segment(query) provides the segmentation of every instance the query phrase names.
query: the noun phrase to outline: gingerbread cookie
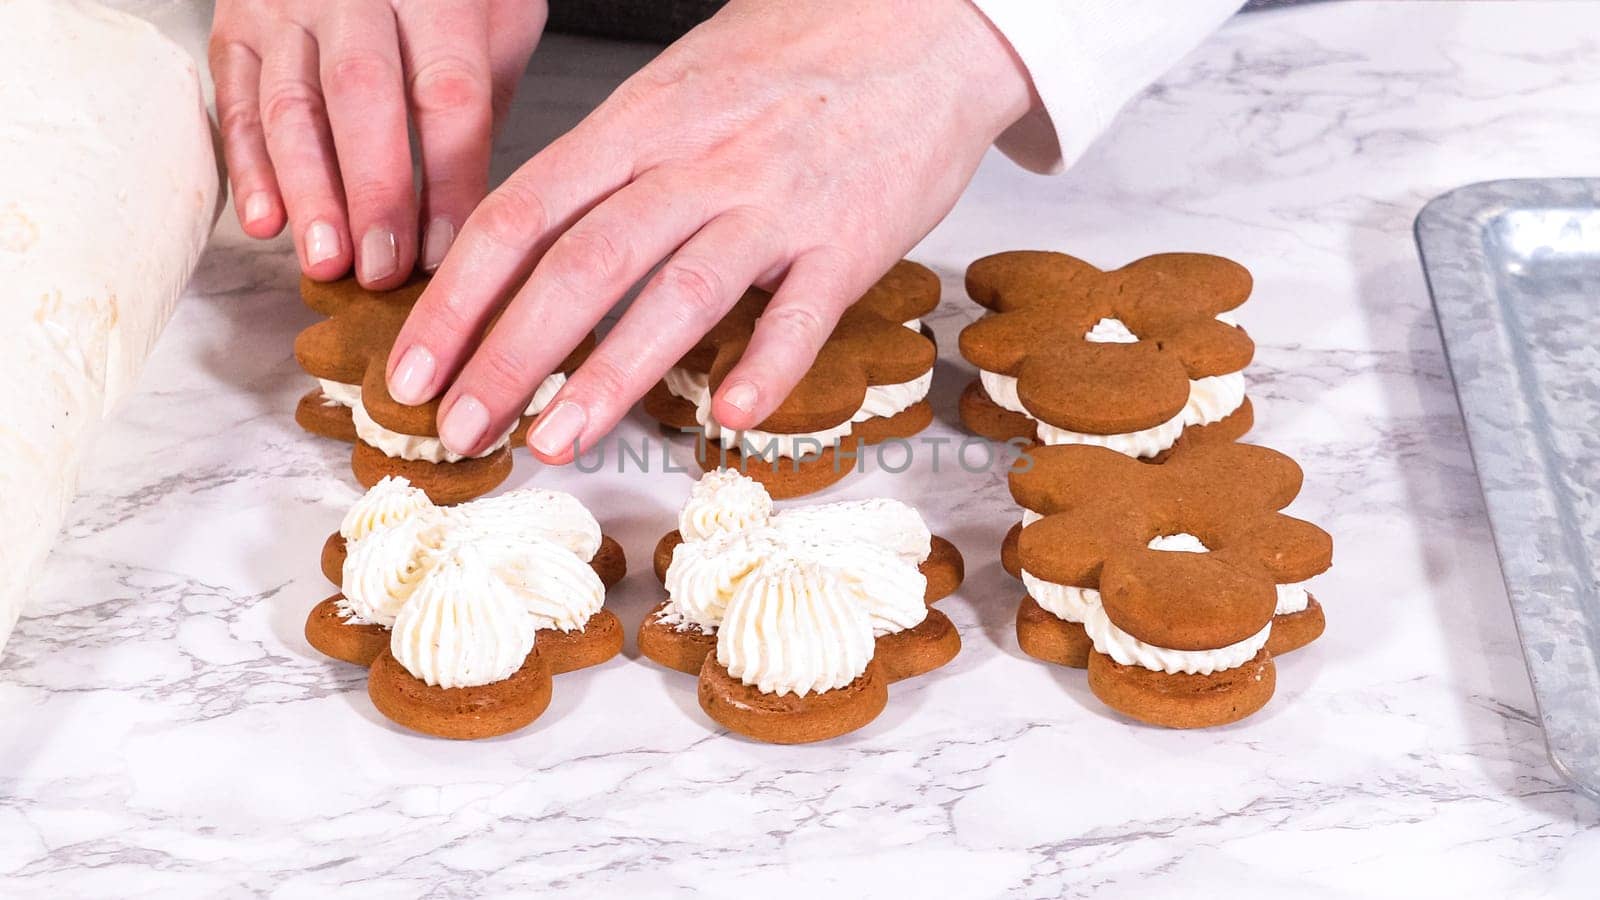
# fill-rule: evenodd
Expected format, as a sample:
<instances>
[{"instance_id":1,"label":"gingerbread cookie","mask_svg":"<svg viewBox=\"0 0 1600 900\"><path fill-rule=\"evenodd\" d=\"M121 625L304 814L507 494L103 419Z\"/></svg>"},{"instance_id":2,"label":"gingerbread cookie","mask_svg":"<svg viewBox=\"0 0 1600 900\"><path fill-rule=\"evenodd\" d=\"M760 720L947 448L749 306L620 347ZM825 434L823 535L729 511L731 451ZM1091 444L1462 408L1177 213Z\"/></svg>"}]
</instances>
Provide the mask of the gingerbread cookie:
<instances>
[{"instance_id":1,"label":"gingerbread cookie","mask_svg":"<svg viewBox=\"0 0 1600 900\"><path fill-rule=\"evenodd\" d=\"M1033 451L1031 467L1016 467L1010 477L1011 494L1026 511L1015 554L1028 592L1017 612L1018 641L1026 653L1051 662L1090 669L1090 686L1105 703L1138 720L1177 728L1221 724L1253 713L1270 697L1275 676L1272 655L1302 646L1322 631L1322 609L1312 601L1304 582L1331 566L1331 538L1315 525L1280 513L1300 491L1302 472L1290 458L1260 446L1226 444L1194 448L1155 468L1105 448L1077 445L1043 447ZM1287 637L1274 642L1281 625Z\"/></svg>"},{"instance_id":2,"label":"gingerbread cookie","mask_svg":"<svg viewBox=\"0 0 1600 900\"><path fill-rule=\"evenodd\" d=\"M329 283L302 280L302 297L308 306L329 318L300 332L294 347L300 365L319 381L319 388L301 398L295 420L309 432L353 443L352 469L358 481L368 488L387 475L402 477L423 490L437 503L458 503L486 493L505 480L512 468L510 449L514 435L523 434L593 347L593 335L539 385L524 415L509 434L479 457L465 458L446 449L437 436L438 400L412 407L397 403L388 393L384 369L393 342L428 280L419 274L394 292L369 292L352 279Z\"/></svg>"},{"instance_id":3,"label":"gingerbread cookie","mask_svg":"<svg viewBox=\"0 0 1600 900\"><path fill-rule=\"evenodd\" d=\"M1077 444L1104 446L1133 457L1159 462L1185 447L1237 440L1254 424L1242 373L1253 354L1253 343L1229 314L1249 297L1252 279L1244 267L1220 257L1197 254L1164 254L1145 258L1108 273L1065 254L1036 251L998 253L974 262L967 271L967 290L972 299L993 312L961 331L961 355L980 369L980 377L965 390L958 405L965 426L977 434L1001 441L1025 439L1048 445Z\"/></svg>"},{"instance_id":4,"label":"gingerbread cookie","mask_svg":"<svg viewBox=\"0 0 1600 900\"><path fill-rule=\"evenodd\" d=\"M941 290L937 276L922 266L902 260L843 314L812 367L783 404L755 429L740 431L722 428L711 415L711 397L743 353L771 296L752 288L644 399L644 410L668 429L697 432L696 458L703 469L734 468L763 483L774 497L785 498L811 493L838 481L855 468L861 445L914 436L932 422L932 407L927 401L936 351L933 342L923 335L920 317L936 308Z\"/></svg>"},{"instance_id":5,"label":"gingerbread cookie","mask_svg":"<svg viewBox=\"0 0 1600 900\"><path fill-rule=\"evenodd\" d=\"M341 567L342 593L318 605L307 620L306 637L313 646L332 657L371 667L368 693L381 712L412 730L450 738L486 737L522 727L539 715L550 700L550 677L603 662L621 652L622 628L615 616L603 607L605 587L595 562L605 556L598 524L574 498L554 491L523 491L453 507L436 507L420 489L388 477L368 492L346 517L338 537L349 539ZM604 565L620 569L620 558Z\"/></svg>"},{"instance_id":6,"label":"gingerbread cookie","mask_svg":"<svg viewBox=\"0 0 1600 900\"><path fill-rule=\"evenodd\" d=\"M763 485L733 470L715 470L700 478L679 517L679 527L657 546L658 571L667 587L668 599L648 614L639 632L640 652L664 666L700 677L702 707L725 726L758 739L787 743L824 739L859 728L882 710L888 684L942 667L960 651L960 638L951 622L931 604L955 589L962 578L962 561L954 546L931 535L914 509L892 500L849 501L775 511Z\"/></svg>"}]
</instances>

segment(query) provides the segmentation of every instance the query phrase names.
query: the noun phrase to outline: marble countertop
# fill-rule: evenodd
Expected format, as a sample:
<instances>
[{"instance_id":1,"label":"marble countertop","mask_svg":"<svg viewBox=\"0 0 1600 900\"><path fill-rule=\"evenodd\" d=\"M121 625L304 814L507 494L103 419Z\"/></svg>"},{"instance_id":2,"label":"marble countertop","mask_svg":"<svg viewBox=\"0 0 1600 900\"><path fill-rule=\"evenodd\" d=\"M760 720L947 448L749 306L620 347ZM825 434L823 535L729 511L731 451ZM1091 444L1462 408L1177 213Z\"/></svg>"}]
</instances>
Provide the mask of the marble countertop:
<instances>
[{"instance_id":1,"label":"marble countertop","mask_svg":"<svg viewBox=\"0 0 1600 900\"><path fill-rule=\"evenodd\" d=\"M947 669L895 688L888 710L867 729L819 747L775 748L720 734L697 709L694 680L626 656L559 681L551 710L529 730L495 741L460 745L399 732L370 707L360 672L319 658L300 634L306 610L329 592L317 566L319 544L357 494L342 446L300 433L290 415L307 382L290 357L291 337L312 318L296 301L288 243L246 244L227 218L139 386L99 437L47 575L0 663L0 894L181 896L244 892L454 896L540 885L598 894L806 897L886 892L911 896L1505 896L1591 893L1600 868L1600 812L1549 767L1410 229L1428 197L1485 178L1593 174L1600 161L1600 3L1335 3L1240 17L1146 94L1068 176L1032 177L992 154L951 216L910 254L944 278L934 434L955 437L955 397L973 373L954 353L955 335L977 312L960 291L965 263L1000 248L1055 247L1110 267L1154 251L1220 252L1251 267L1258 287L1242 318L1259 345L1249 377L1260 423L1250 439L1296 455L1308 477L1293 511L1334 534L1337 565L1316 584L1330 624L1319 643L1280 662L1277 698L1244 724L1189 734L1138 727L1107 712L1077 674L1021 656L1011 626L1020 587L999 569L996 545L1016 516L1000 472L868 471L828 494L909 499L967 555L968 582L942 605L964 634L965 650ZM542 469L522 455L512 483L556 486L582 497L627 548L634 571L608 601L630 627L660 598L647 558L691 482L685 474ZM554 37L539 52L498 158L501 172L575 120L650 51ZM661 440L637 413L619 432L634 441Z\"/></svg>"}]
</instances>

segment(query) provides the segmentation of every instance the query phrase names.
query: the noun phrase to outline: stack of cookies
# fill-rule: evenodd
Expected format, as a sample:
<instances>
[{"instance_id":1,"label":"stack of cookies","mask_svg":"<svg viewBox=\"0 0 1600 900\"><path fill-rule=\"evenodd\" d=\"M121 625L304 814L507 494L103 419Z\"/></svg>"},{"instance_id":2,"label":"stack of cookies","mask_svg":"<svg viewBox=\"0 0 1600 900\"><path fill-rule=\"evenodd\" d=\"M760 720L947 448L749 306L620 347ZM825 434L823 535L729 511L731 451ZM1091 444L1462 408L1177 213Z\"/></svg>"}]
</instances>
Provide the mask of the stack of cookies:
<instances>
[{"instance_id":1,"label":"stack of cookies","mask_svg":"<svg viewBox=\"0 0 1600 900\"><path fill-rule=\"evenodd\" d=\"M988 312L960 333L959 352L980 371L960 397L960 420L972 433L1021 448L1074 444L1104 447L1146 462L1161 463L1186 448L1238 440L1253 426L1253 408L1247 396L1243 371L1253 356L1254 344L1232 315L1250 296L1252 277L1240 264L1212 255L1179 253L1150 256L1108 273L1067 254L1044 251L1009 251L978 259L966 271L967 294ZM1015 557L1019 523L1006 534L1001 547L1002 564L1014 576L1020 576Z\"/></svg>"},{"instance_id":2,"label":"stack of cookies","mask_svg":"<svg viewBox=\"0 0 1600 900\"><path fill-rule=\"evenodd\" d=\"M859 467L861 446L916 435L932 422L932 409L926 398L931 385L936 348L919 320L938 305L941 285L935 273L917 264L902 260L843 314L813 365L783 404L755 429L737 430L723 427L712 414L712 396L741 357L772 295L752 288L718 324L694 346L644 399L643 409L667 429L696 435L696 460L705 472L728 466L762 483L774 498L790 498L822 490Z\"/></svg>"},{"instance_id":3,"label":"stack of cookies","mask_svg":"<svg viewBox=\"0 0 1600 900\"><path fill-rule=\"evenodd\" d=\"M295 340L296 361L320 383L300 400L295 419L307 431L353 444L351 466L358 481L368 488L387 476L404 477L438 504L459 503L487 493L504 481L512 470L511 447L595 345L592 334L539 386L517 427L477 457L467 458L449 451L439 439L437 428L438 400L416 406L404 406L390 397L385 376L386 360L404 321L426 285L426 277L418 275L398 289L385 292L366 291L352 278L326 284L304 279L300 290L305 304L327 318L302 331Z\"/></svg>"},{"instance_id":4,"label":"stack of cookies","mask_svg":"<svg viewBox=\"0 0 1600 900\"><path fill-rule=\"evenodd\" d=\"M1275 680L1274 658L1308 645L1324 630L1323 611L1306 582L1331 567L1332 538L1317 526L1281 513L1299 492L1303 474L1291 458L1270 449L1240 443L1197 447L1160 466L1149 466L1105 448L1079 445L1042 447L1030 452L1031 465L1015 467L1009 479L1012 496L1026 511L1016 555L1027 590L1016 618L1021 649L1039 659L1088 671L1090 688L1104 703L1135 719L1169 727L1203 727L1235 721L1256 711L1272 696Z\"/></svg>"},{"instance_id":5,"label":"stack of cookies","mask_svg":"<svg viewBox=\"0 0 1600 900\"><path fill-rule=\"evenodd\" d=\"M1277 512L1294 499L1302 479L1297 464L1272 450L1235 444L1254 423L1243 374L1255 345L1231 315L1251 292L1251 275L1234 261L1201 254L1161 254L1106 272L1059 252L999 253L971 264L966 279L969 296L989 312L960 334L960 353L980 370L959 401L962 421L974 433L1025 448L1009 479L1023 515L1001 544L1002 564L1028 589L1016 613L1019 644L1026 653L1049 662L1089 670L1091 688L1107 704L1139 720L1172 727L1198 727L1234 721L1256 711L1271 697L1276 674L1271 657L1302 647L1322 633L1323 613L1302 582L1331 566L1331 539L1320 529Z\"/></svg>"}]
</instances>

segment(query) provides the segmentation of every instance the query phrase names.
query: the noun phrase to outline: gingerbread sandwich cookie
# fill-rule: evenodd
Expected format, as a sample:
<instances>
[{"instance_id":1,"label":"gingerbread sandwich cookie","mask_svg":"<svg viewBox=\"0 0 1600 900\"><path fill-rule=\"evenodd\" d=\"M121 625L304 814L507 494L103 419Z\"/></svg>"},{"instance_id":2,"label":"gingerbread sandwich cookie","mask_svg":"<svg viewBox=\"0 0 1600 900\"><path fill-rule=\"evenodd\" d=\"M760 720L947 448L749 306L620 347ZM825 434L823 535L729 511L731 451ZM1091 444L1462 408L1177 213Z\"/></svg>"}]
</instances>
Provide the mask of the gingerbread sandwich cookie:
<instances>
[{"instance_id":1,"label":"gingerbread sandwich cookie","mask_svg":"<svg viewBox=\"0 0 1600 900\"><path fill-rule=\"evenodd\" d=\"M302 296L307 305L329 318L302 331L294 343L298 362L320 385L300 400L296 421L312 433L353 442L351 466L358 481L368 488L387 475L402 477L423 490L437 503L459 503L490 492L510 475L512 442L546 406L595 344L592 335L538 386L523 416L503 438L477 457L464 457L447 449L439 439L437 428L438 399L416 406L401 405L389 395L384 365L401 327L428 280L418 275L397 291L369 292L352 279L329 283L302 281Z\"/></svg>"},{"instance_id":2,"label":"gingerbread sandwich cookie","mask_svg":"<svg viewBox=\"0 0 1600 900\"><path fill-rule=\"evenodd\" d=\"M351 535L341 568L341 592L313 609L306 623L307 642L331 657L370 667L369 691L376 706L396 722L424 733L453 738L487 737L521 727L542 712L550 697L550 677L603 662L621 652L621 623L603 605L606 586L596 570L603 539L592 516L573 498L550 491L519 492L456 507L435 507L423 492L398 479L384 479L357 503L341 527Z\"/></svg>"},{"instance_id":3,"label":"gingerbread sandwich cookie","mask_svg":"<svg viewBox=\"0 0 1600 900\"><path fill-rule=\"evenodd\" d=\"M535 624L492 560L469 543L441 545L395 614L388 643L375 658L368 675L368 694L376 709L398 724L424 734L460 740L484 738L510 733L531 723L543 713L551 700L553 666L538 644Z\"/></svg>"},{"instance_id":4,"label":"gingerbread sandwich cookie","mask_svg":"<svg viewBox=\"0 0 1600 900\"><path fill-rule=\"evenodd\" d=\"M1237 440L1253 425L1253 416L1242 371L1253 356L1253 343L1230 313L1250 296L1251 276L1242 266L1217 256L1179 253L1147 257L1108 273L1066 254L1037 251L1000 252L972 263L966 275L968 295L991 312L962 331L959 351L981 371L960 397L960 414L967 429L994 440L1105 446L1132 457L1160 462L1184 447Z\"/></svg>"},{"instance_id":5,"label":"gingerbread sandwich cookie","mask_svg":"<svg viewBox=\"0 0 1600 900\"><path fill-rule=\"evenodd\" d=\"M774 497L787 498L815 492L845 477L854 467L862 446L917 434L932 422L932 407L927 401L936 351L933 342L922 333L921 318L937 306L940 290L938 277L922 266L902 260L842 315L813 365L784 403L756 428L742 431L722 427L711 413L712 396L743 353L772 296L754 288L689 352L645 398L644 410L668 429L696 433L696 457L703 470L734 468L762 482Z\"/></svg>"},{"instance_id":6,"label":"gingerbread sandwich cookie","mask_svg":"<svg viewBox=\"0 0 1600 900\"><path fill-rule=\"evenodd\" d=\"M1297 494L1303 477L1297 464L1278 452L1246 444L1195 447L1159 467L1146 466L1106 448L1072 445L1035 449L1031 468L1016 468L1009 477L1013 496L1028 512L1016 547L1020 573L1028 591L1017 612L1017 636L1023 651L1049 662L1088 669L1091 689L1107 704L1142 722L1184 728L1223 724L1250 715L1270 698L1276 678L1272 656L1304 645L1322 631L1321 607L1312 601L1304 582L1331 566L1331 538L1315 525L1281 513ZM1281 626L1287 637L1273 641Z\"/></svg>"},{"instance_id":7,"label":"gingerbread sandwich cookie","mask_svg":"<svg viewBox=\"0 0 1600 900\"><path fill-rule=\"evenodd\" d=\"M525 489L452 507L436 507L422 491L395 477L381 480L356 503L322 549L322 571L342 591L315 606L304 629L309 643L330 657L368 667L388 642L393 610L405 598L408 566L424 567L432 549L445 542L467 539L505 552L518 567L507 571L526 572L529 565L544 564L557 573L568 568L565 556L550 552L554 546L587 565L605 590L625 576L626 564L620 545L603 533L592 515L576 498L558 491ZM580 619L558 601L529 593L522 596L535 620L542 648L555 674L604 662L621 650L621 622L609 611L599 607Z\"/></svg>"},{"instance_id":8,"label":"gingerbread sandwich cookie","mask_svg":"<svg viewBox=\"0 0 1600 900\"><path fill-rule=\"evenodd\" d=\"M700 478L679 517L679 527L657 547L668 598L648 614L638 634L641 653L669 668L700 676L702 704L713 718L730 728L755 738L786 743L826 739L859 727L881 710L885 685L942 667L960 651L960 637L950 620L931 605L957 587L963 575L960 554L946 541L932 536L914 509L892 500L847 501L774 511L771 498L761 484L733 470L716 470Z\"/></svg>"}]
</instances>

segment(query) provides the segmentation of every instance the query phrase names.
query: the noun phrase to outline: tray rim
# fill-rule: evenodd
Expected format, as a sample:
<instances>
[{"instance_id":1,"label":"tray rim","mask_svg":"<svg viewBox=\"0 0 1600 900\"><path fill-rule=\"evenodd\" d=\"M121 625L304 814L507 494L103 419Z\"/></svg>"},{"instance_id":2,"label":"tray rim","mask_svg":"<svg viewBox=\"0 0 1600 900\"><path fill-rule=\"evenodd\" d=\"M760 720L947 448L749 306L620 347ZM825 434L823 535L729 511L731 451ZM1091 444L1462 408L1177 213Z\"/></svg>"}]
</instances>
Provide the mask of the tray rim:
<instances>
[{"instance_id":1,"label":"tray rim","mask_svg":"<svg viewBox=\"0 0 1600 900\"><path fill-rule=\"evenodd\" d=\"M1508 550L1509 535L1502 534L1511 516L1500 509L1503 494L1485 482L1482 460L1493 449L1503 455L1509 448L1536 462L1538 480L1548 489L1536 498L1560 508L1566 504L1556 489L1549 448L1539 446L1534 418L1523 405L1507 401L1502 412L1515 410L1518 428L1496 428L1472 411L1463 389L1457 349L1473 335L1459 330L1447 307L1503 307L1484 241L1485 230L1503 215L1518 209L1600 209L1600 178L1516 178L1474 182L1438 195L1424 205L1414 220L1413 232L1480 491L1482 495L1502 577L1545 739L1547 755L1554 769L1580 792L1600 801L1600 768L1592 758L1573 760L1575 724L1567 718L1585 718L1600 727L1600 697L1589 697L1589 710L1574 713L1550 698L1561 665L1576 666L1600 684L1600 654L1580 652L1545 631L1551 624L1527 604L1529 587L1514 583L1505 561L1521 552ZM1490 316L1494 340L1508 349L1495 361L1517 396L1527 397L1526 376L1518 366L1504 315ZM1554 524L1539 527L1540 549L1558 548L1570 571L1580 571L1567 546L1569 536ZM1550 639L1553 652L1548 660L1533 650L1533 642ZM1477 359L1476 379L1482 381L1484 359ZM1541 523L1554 523L1560 515L1536 517Z\"/></svg>"}]
</instances>

